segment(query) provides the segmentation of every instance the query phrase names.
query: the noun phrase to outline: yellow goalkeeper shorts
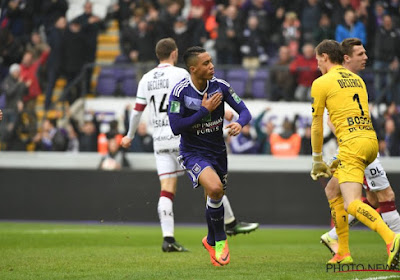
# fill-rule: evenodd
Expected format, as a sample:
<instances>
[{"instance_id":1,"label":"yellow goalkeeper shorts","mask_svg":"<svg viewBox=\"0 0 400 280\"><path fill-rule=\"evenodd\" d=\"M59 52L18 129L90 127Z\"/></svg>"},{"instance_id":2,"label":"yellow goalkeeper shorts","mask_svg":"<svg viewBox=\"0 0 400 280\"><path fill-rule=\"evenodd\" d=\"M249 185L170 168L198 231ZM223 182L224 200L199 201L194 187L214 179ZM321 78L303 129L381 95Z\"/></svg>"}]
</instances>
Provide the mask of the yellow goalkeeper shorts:
<instances>
[{"instance_id":1,"label":"yellow goalkeeper shorts","mask_svg":"<svg viewBox=\"0 0 400 280\"><path fill-rule=\"evenodd\" d=\"M346 182L357 182L363 184L364 173L365 169L368 165L374 161L377 156L378 150L378 144L377 139L367 138L361 138L357 137L348 140L340 144L339 149L339 153L337 157L339 160L339 164L337 169L334 175L339 180L339 184Z\"/></svg>"}]
</instances>

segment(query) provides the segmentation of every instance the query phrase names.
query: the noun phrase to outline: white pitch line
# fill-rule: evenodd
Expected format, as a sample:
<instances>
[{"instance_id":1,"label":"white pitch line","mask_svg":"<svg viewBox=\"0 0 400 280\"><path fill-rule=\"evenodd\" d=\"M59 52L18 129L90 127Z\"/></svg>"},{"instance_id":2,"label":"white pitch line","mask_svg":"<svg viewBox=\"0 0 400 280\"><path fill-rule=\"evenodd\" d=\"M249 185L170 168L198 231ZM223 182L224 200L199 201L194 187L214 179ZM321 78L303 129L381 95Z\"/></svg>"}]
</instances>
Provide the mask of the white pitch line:
<instances>
[{"instance_id":1,"label":"white pitch line","mask_svg":"<svg viewBox=\"0 0 400 280\"><path fill-rule=\"evenodd\" d=\"M397 276L391 275L393 276L380 276L376 277L362 278L355 278L351 280L378 280L395 279L400 279L400 276L395 275Z\"/></svg>"}]
</instances>

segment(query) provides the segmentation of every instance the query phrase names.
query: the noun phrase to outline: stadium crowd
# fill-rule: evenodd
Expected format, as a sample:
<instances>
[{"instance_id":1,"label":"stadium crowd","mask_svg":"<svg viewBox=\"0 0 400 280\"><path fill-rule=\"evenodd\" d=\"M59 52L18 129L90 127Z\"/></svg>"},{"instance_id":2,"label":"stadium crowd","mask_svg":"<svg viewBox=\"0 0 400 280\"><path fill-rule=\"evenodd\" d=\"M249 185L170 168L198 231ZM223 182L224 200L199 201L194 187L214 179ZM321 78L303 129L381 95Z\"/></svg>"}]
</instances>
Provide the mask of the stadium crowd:
<instances>
[{"instance_id":1,"label":"stadium crowd","mask_svg":"<svg viewBox=\"0 0 400 280\"><path fill-rule=\"evenodd\" d=\"M324 39L334 39L340 42L345 38L354 37L361 39L366 48L369 57L367 69L361 74L367 84L372 106L386 105L384 110L378 110L374 125L379 139L381 156L400 156L400 69L399 65L400 49L400 0L375 1L371 0L188 0L147 1L127 0L92 1L88 2L73 0L2 0L0 8L0 94L6 99L3 103L4 118L1 139L2 149L11 150L74 151L99 151L107 153L103 140L125 134L110 124L110 130L106 135L100 132L99 125L103 116L94 114L90 121L73 112L85 94L72 82L78 77L86 77L86 88L90 90L90 83L93 69L84 65L96 62L97 35L104 30L111 19L119 22L119 42L122 55L119 60L128 63L133 67L142 63L156 64L154 48L156 42L163 37L175 38L181 55L188 46L204 46L213 56L216 68L229 69L230 65L241 66L253 78L256 69L265 68L269 70L269 83L266 89L268 101L309 101L311 84L320 74L314 52L314 46ZM232 153L272 154L279 156L292 156L311 153L309 126L302 124L302 134L298 134L299 121L286 119L278 133L274 130L274 124L265 118L267 111L258 116L253 116L253 121L237 138L227 139ZM46 97L45 110L53 108L52 96L56 81L61 76L67 80L63 95L71 106L62 120L38 120L35 106L37 97L42 93ZM151 139L144 125L139 131L131 151L142 152L151 152Z\"/></svg>"}]
</instances>

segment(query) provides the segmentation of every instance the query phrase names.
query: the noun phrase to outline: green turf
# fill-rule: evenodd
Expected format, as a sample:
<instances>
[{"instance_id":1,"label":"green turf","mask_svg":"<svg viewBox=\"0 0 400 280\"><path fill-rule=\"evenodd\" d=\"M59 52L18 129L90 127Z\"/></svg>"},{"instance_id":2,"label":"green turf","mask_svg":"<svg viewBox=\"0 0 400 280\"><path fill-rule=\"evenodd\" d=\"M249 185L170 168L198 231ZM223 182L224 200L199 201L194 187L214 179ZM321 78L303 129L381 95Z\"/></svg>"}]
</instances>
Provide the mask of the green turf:
<instances>
[{"instance_id":1,"label":"green turf","mask_svg":"<svg viewBox=\"0 0 400 280\"><path fill-rule=\"evenodd\" d=\"M325 262L331 257L327 249L319 244L319 236L325 231L316 229L260 229L250 234L229 238L231 262L228 266L218 268L211 265L208 254L201 246L201 240L206 232L206 227L176 227L176 239L191 250L187 253L161 253L161 233L158 226L139 226L98 224L94 225L74 224L28 223L14 223L2 222L0 226L0 279L173 279L302 279L361 279L378 277L400 277L400 273L386 272L354 272L340 273L326 272ZM384 244L376 233L364 230L351 231L351 243L352 255L356 263L367 264L384 264L387 257Z\"/></svg>"}]
</instances>

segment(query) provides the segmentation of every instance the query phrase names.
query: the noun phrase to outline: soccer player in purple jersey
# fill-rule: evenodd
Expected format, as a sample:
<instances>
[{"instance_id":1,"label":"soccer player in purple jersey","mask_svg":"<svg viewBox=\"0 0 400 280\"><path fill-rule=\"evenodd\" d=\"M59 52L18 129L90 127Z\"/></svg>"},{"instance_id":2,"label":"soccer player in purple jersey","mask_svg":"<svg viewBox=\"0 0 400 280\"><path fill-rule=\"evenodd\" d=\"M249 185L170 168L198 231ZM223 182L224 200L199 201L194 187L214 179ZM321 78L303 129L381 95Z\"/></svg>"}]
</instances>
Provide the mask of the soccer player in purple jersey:
<instances>
[{"instance_id":1,"label":"soccer player in purple jersey","mask_svg":"<svg viewBox=\"0 0 400 280\"><path fill-rule=\"evenodd\" d=\"M235 136L239 134L243 126L249 123L251 115L244 103L226 81L214 77L214 66L210 55L202 47L191 47L185 53L183 58L191 76L184 79L175 86L170 95L168 114L172 130L175 135L181 135L179 160L188 173L195 188L201 185L204 189L207 197L206 208L206 218L208 226L208 235L202 239L202 243L209 253L213 265L220 266L228 264L230 260L229 250L224 225L224 207L222 200L227 179L227 153L223 136L224 100L239 114L238 120L227 125L228 135Z\"/></svg>"}]
</instances>

